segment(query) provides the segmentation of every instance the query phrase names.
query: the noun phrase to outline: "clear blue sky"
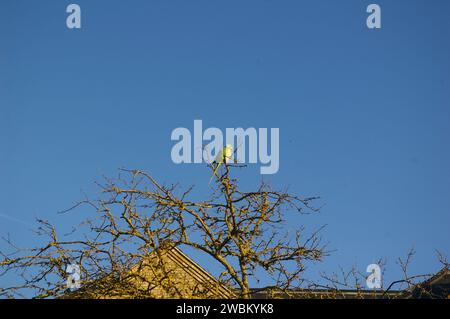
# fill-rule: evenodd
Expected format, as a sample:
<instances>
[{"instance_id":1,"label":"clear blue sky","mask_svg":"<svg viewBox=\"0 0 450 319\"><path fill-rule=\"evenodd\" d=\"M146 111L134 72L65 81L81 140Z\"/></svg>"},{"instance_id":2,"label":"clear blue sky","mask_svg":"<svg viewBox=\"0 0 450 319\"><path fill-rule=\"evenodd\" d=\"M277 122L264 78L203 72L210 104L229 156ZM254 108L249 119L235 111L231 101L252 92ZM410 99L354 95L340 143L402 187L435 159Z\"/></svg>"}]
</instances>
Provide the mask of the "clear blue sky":
<instances>
[{"instance_id":1,"label":"clear blue sky","mask_svg":"<svg viewBox=\"0 0 450 319\"><path fill-rule=\"evenodd\" d=\"M324 236L336 251L320 266L321 270L332 271L355 263L363 269L380 257L388 257L390 280L399 275L394 260L415 246L417 253L413 269L415 273L435 272L439 268L434 249L450 254L450 2L445 0L389 1L334 0L324 1L121 1L53 0L39 1L1 0L0 6L0 213L13 218L0 217L0 235L8 233L23 246L33 245L36 240L29 227L11 218L32 224L35 217L48 218L64 230L77 221L79 216L55 214L83 197L83 191L94 198L98 192L93 183L103 175L114 176L118 167L145 169L163 182L179 181L183 186L198 185L198 195L207 190L210 173L203 165L174 165L170 158L170 131L179 126L192 128L194 119L202 119L205 127L280 127L280 170L277 175L262 177L276 187L289 186L291 192L307 195L320 195L326 205L319 216L291 217L291 226L328 224ZM369 30L366 26L366 6L374 1L382 6L382 30ZM82 30L66 29L66 6L73 1L82 7ZM243 173L243 184L248 187L261 181L258 164Z\"/></svg>"}]
</instances>

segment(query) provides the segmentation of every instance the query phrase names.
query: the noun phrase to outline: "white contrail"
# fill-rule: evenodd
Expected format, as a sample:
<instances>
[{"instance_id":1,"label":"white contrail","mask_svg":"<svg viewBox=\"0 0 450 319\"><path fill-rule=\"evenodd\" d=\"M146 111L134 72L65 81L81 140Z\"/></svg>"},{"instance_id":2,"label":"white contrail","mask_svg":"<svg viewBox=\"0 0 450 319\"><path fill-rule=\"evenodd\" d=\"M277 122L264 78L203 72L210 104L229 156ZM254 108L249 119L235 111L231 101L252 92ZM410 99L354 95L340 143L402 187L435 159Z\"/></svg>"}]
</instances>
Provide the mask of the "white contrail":
<instances>
[{"instance_id":1,"label":"white contrail","mask_svg":"<svg viewBox=\"0 0 450 319\"><path fill-rule=\"evenodd\" d=\"M5 214L0 213L0 217L1 217L8 220L24 225L29 227L33 227L32 225L26 222L21 220Z\"/></svg>"}]
</instances>

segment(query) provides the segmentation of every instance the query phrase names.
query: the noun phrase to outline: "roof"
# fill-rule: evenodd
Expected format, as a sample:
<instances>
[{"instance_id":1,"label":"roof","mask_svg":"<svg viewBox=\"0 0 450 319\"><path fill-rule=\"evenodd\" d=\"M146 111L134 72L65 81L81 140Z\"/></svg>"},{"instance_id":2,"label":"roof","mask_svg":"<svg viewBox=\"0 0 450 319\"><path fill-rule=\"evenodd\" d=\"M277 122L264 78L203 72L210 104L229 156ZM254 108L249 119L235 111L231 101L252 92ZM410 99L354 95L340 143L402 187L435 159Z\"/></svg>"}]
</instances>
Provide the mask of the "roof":
<instances>
[{"instance_id":1,"label":"roof","mask_svg":"<svg viewBox=\"0 0 450 319\"><path fill-rule=\"evenodd\" d=\"M251 293L252 299L328 299L391 299L400 297L403 293L400 291L391 291L386 293L380 290L351 290L317 289L291 289L285 292L279 291L274 292L257 290L253 288Z\"/></svg>"},{"instance_id":2,"label":"roof","mask_svg":"<svg viewBox=\"0 0 450 319\"><path fill-rule=\"evenodd\" d=\"M236 297L235 293L224 285L175 246L158 250L158 253L154 252L147 257L139 261L127 271L117 276L109 275L93 281L82 284L81 288L73 292L67 291L62 298L120 298L124 299L131 298L216 298L227 299ZM168 294L166 290L172 290L178 293L174 295Z\"/></svg>"},{"instance_id":3,"label":"roof","mask_svg":"<svg viewBox=\"0 0 450 319\"><path fill-rule=\"evenodd\" d=\"M190 275L194 278L200 283L210 286L211 285L216 285L217 287L216 293L218 298L228 298L235 297L235 294L229 289L223 285L219 283L215 277L214 277L185 254L178 248L174 247L173 249L169 250L167 254L169 258L179 265Z\"/></svg>"},{"instance_id":4,"label":"roof","mask_svg":"<svg viewBox=\"0 0 450 319\"><path fill-rule=\"evenodd\" d=\"M413 299L446 299L450 298L450 269L446 266L433 276L426 280L405 291L403 297Z\"/></svg>"}]
</instances>

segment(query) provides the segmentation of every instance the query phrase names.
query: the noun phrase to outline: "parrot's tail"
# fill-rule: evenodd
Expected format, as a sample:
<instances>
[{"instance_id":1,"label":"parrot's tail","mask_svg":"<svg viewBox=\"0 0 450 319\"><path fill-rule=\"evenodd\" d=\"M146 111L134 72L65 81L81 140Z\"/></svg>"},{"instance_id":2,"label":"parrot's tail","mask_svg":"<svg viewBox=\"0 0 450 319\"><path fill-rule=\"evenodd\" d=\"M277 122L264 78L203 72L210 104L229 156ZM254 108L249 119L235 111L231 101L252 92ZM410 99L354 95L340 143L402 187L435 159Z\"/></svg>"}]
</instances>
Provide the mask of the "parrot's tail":
<instances>
[{"instance_id":1,"label":"parrot's tail","mask_svg":"<svg viewBox=\"0 0 450 319\"><path fill-rule=\"evenodd\" d=\"M216 176L218 177L216 173L217 173L217 171L219 168L221 164L222 163L218 163L215 169L214 170L209 183L210 185L212 181L215 175Z\"/></svg>"}]
</instances>

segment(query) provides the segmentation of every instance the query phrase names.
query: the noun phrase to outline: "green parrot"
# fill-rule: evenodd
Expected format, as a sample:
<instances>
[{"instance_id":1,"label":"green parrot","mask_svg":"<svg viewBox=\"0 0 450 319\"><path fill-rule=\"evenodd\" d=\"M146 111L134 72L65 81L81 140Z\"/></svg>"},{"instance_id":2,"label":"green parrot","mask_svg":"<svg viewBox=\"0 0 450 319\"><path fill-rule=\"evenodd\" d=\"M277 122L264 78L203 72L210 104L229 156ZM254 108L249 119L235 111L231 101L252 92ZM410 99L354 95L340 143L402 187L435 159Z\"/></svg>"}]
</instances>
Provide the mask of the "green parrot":
<instances>
[{"instance_id":1,"label":"green parrot","mask_svg":"<svg viewBox=\"0 0 450 319\"><path fill-rule=\"evenodd\" d=\"M221 165L221 164L230 162L232 160L233 154L234 153L232 145L228 144L227 144L217 155L215 159L212 164L217 164L213 172L213 174L211 178L210 183L215 175L216 175L217 171Z\"/></svg>"}]
</instances>

